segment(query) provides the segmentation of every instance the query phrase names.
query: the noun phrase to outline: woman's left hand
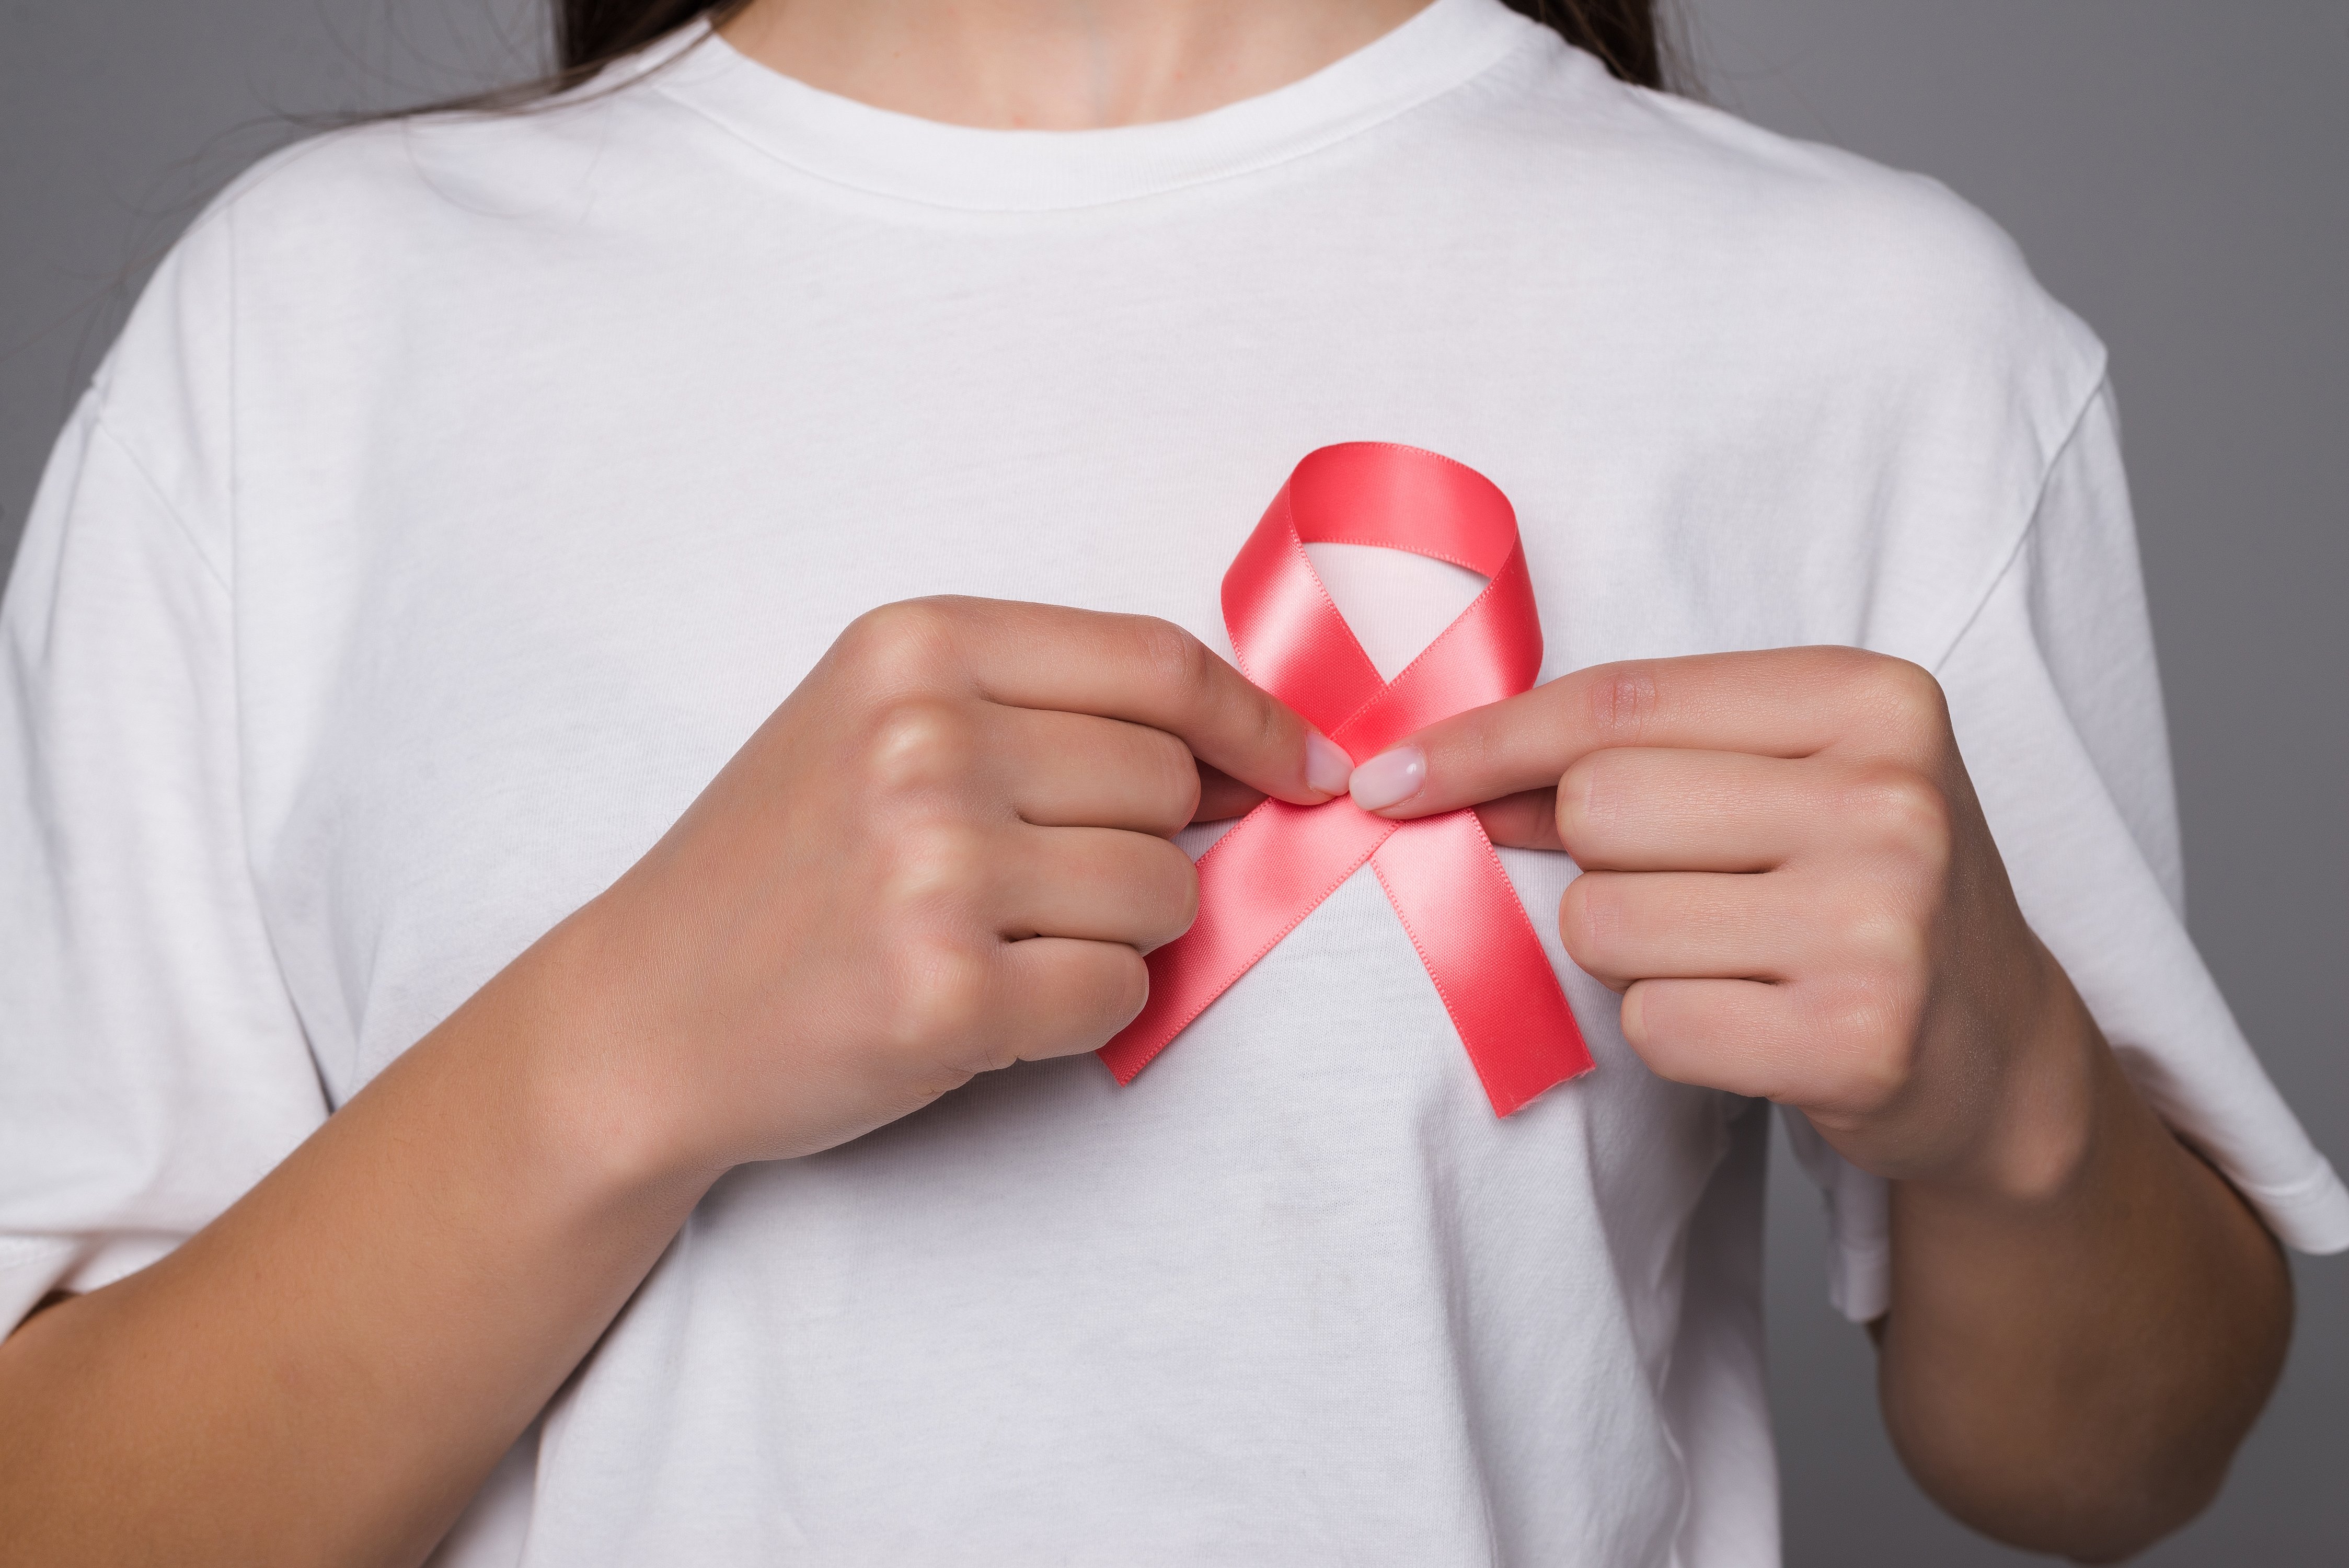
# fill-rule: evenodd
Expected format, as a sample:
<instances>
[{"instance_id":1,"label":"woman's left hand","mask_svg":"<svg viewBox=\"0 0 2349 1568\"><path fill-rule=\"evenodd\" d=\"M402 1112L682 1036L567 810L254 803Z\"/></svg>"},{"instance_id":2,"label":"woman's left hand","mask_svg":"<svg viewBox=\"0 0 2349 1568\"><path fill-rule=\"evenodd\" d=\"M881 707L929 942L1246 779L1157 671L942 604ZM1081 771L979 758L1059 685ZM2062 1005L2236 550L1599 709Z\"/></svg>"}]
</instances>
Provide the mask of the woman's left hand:
<instances>
[{"instance_id":1,"label":"woman's left hand","mask_svg":"<svg viewBox=\"0 0 2349 1568\"><path fill-rule=\"evenodd\" d=\"M1589 668L1431 727L1355 769L1356 803L1394 820L1475 805L1495 843L1568 851L1581 867L1558 912L1564 946L1583 969L1621 993L1623 1035L1661 1076L1798 1106L1850 1160L1882 1175L2023 1195L2063 1183L2081 1159L2089 1126L2094 1027L2056 963L2026 925L1961 759L1939 684L1916 665L1854 649L1815 647L1618 664Z\"/></svg>"},{"instance_id":2,"label":"woman's left hand","mask_svg":"<svg viewBox=\"0 0 2349 1568\"><path fill-rule=\"evenodd\" d=\"M2282 1366L2292 1315L2290 1279L2271 1237L2217 1171L2182 1147L2128 1082L2067 976L2025 923L1961 761L1938 683L1913 664L1848 649L1806 648L1599 665L1432 727L1354 770L1356 802L1396 819L1475 805L1495 842L1570 851L1584 870L1563 897L1559 929L1575 961L1623 995L1623 1035L1660 1075L1795 1105L1853 1162L1892 1180L1888 1312L1880 1323L1880 1399L1895 1445L1923 1488L1966 1522L2030 1550L2116 1562L2189 1518L2211 1498Z\"/></svg>"}]
</instances>

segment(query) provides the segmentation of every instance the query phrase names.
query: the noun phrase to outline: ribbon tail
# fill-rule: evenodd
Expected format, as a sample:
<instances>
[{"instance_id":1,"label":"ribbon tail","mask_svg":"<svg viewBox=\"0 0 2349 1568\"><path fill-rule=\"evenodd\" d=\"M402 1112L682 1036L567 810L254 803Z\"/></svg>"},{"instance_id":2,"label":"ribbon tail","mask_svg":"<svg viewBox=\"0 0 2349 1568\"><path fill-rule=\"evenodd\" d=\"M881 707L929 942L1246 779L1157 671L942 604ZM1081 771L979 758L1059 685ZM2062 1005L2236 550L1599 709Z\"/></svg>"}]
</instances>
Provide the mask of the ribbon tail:
<instances>
[{"instance_id":1,"label":"ribbon tail","mask_svg":"<svg viewBox=\"0 0 2349 1568\"><path fill-rule=\"evenodd\" d=\"M1474 811L1462 810L1403 824L1372 855L1372 866L1455 1026L1496 1115L1506 1117L1550 1088L1591 1068L1593 1061L1548 958Z\"/></svg>"},{"instance_id":2,"label":"ribbon tail","mask_svg":"<svg viewBox=\"0 0 2349 1568\"><path fill-rule=\"evenodd\" d=\"M1343 799L1309 809L1268 799L1210 847L1199 861L1199 914L1186 934L1148 954L1150 994L1141 1013L1097 1053L1122 1086L1130 1081L1191 1022L1353 873L1398 827L1362 811Z\"/></svg>"}]
</instances>

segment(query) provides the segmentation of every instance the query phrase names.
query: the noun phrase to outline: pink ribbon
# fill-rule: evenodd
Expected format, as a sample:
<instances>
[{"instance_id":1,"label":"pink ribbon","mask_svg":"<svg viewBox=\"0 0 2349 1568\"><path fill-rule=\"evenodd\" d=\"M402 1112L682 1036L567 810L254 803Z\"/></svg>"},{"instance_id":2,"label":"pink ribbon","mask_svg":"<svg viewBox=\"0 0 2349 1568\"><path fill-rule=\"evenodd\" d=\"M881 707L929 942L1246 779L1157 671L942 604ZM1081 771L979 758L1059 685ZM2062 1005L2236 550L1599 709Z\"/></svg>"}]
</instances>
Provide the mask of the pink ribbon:
<instances>
[{"instance_id":1,"label":"pink ribbon","mask_svg":"<svg viewBox=\"0 0 2349 1568\"><path fill-rule=\"evenodd\" d=\"M1221 592L1226 622L1241 669L1361 762L1437 719L1527 690L1539 671L1542 638L1513 508L1499 490L1476 471L1432 452L1379 442L1327 446L1302 459L1227 570ZM1200 913L1188 934L1148 955L1151 992L1142 1014L1098 1053L1122 1084L1129 1083L1178 1034L1368 860L1435 986L1497 1115L1506 1116L1554 1085L1588 1070L1593 1063L1546 954L1475 814L1468 809L1400 823L1375 817L1341 797L1314 808L1265 800L1200 857ZM1482 594L1391 684L1378 675L1315 573L1303 547L1308 542L1374 545L1448 562L1490 578Z\"/></svg>"}]
</instances>

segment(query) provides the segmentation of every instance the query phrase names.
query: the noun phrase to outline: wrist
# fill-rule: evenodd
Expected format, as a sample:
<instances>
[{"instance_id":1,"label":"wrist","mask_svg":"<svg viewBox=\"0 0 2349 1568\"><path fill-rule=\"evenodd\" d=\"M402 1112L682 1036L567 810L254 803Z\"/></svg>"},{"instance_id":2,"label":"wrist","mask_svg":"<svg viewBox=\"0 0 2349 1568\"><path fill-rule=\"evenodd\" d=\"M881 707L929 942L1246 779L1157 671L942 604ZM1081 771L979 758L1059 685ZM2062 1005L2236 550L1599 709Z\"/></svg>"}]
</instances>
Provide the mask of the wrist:
<instances>
[{"instance_id":1,"label":"wrist","mask_svg":"<svg viewBox=\"0 0 2349 1568\"><path fill-rule=\"evenodd\" d=\"M681 1103L677 1073L667 1070L628 982L624 945L599 904L592 903L546 934L486 987L481 998L496 1010L516 1110L531 1150L596 1205L681 1202L687 1210L724 1172L727 1163L690 1136L696 1120Z\"/></svg>"},{"instance_id":2,"label":"wrist","mask_svg":"<svg viewBox=\"0 0 2349 1568\"><path fill-rule=\"evenodd\" d=\"M2058 1207L2077 1191L2089 1167L2109 1096L2119 1081L2117 1067L2093 1017L2053 955L2034 941L2035 964L2026 1006L2020 1007L2004 1046L2002 1065L1980 1110L1981 1127L1945 1171L1925 1179L1920 1184L1961 1192L2010 1208L2032 1210Z\"/></svg>"}]
</instances>

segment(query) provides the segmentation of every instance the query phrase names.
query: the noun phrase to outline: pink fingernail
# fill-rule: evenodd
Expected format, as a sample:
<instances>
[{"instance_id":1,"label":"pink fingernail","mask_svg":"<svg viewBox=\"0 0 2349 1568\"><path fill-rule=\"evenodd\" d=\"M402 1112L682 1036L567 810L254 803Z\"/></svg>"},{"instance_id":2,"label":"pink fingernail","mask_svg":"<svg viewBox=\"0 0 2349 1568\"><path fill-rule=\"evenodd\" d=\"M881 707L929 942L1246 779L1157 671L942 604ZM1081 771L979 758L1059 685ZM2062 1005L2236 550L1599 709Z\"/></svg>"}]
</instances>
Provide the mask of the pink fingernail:
<instances>
[{"instance_id":1,"label":"pink fingernail","mask_svg":"<svg viewBox=\"0 0 2349 1568\"><path fill-rule=\"evenodd\" d=\"M1351 759L1342 748L1318 732L1309 731L1306 743L1306 777L1310 788L1330 796L1346 791L1352 770Z\"/></svg>"},{"instance_id":2,"label":"pink fingernail","mask_svg":"<svg viewBox=\"0 0 2349 1568\"><path fill-rule=\"evenodd\" d=\"M1403 747L1383 752L1353 769L1350 785L1353 801L1364 810L1376 810L1401 803L1420 792L1426 778L1426 758L1418 748Z\"/></svg>"}]
</instances>

